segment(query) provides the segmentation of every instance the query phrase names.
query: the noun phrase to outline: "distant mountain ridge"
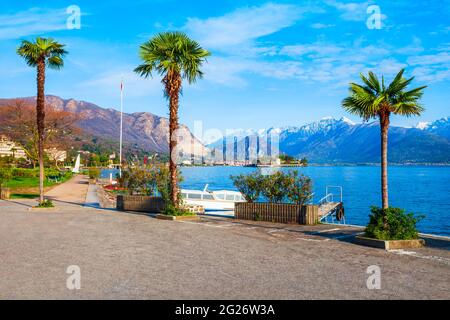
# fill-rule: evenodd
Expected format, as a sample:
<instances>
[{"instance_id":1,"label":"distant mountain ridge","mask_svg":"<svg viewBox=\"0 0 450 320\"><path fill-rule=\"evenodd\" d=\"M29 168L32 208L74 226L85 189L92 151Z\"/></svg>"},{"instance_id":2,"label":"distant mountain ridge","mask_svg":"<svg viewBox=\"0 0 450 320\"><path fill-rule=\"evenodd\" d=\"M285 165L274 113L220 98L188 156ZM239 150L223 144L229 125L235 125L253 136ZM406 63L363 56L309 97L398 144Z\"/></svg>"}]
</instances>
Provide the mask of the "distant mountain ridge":
<instances>
[{"instance_id":1,"label":"distant mountain ridge","mask_svg":"<svg viewBox=\"0 0 450 320\"><path fill-rule=\"evenodd\" d=\"M106 109L92 103L73 99L63 99L56 96L46 95L46 104L54 107L59 110L62 110L83 115L83 119L77 124L84 132L98 138L109 140L119 141L120 121L120 112L110 108ZM132 145L148 152L169 153L169 119L158 116L148 112L131 113L123 113L123 135L124 145ZM204 152L201 143L192 134L186 126L180 124L180 134L183 138L179 141L180 149L191 153L191 141L195 140L195 144L194 155L199 156ZM11 103L14 99L0 99L0 107ZM24 101L34 103L36 97L27 97L25 98L16 98Z\"/></svg>"},{"instance_id":2,"label":"distant mountain ridge","mask_svg":"<svg viewBox=\"0 0 450 320\"><path fill-rule=\"evenodd\" d=\"M352 163L380 163L380 130L378 122L363 123L357 124L346 118L336 119L328 117L321 120L298 127L275 128L254 132L252 136L259 135L260 139L272 133L279 134L279 146L280 152L301 158L305 157L312 163L325 164ZM450 163L450 118L443 118L427 125L422 124L416 128L408 128L391 126L389 133L389 160L393 163ZM244 140L250 131L246 131L237 136L240 146L244 145ZM223 144L220 140L208 146L218 148ZM261 149L267 146L261 143ZM229 141L233 141L233 137L229 137ZM226 148L233 148L231 144Z\"/></svg>"},{"instance_id":3,"label":"distant mountain ridge","mask_svg":"<svg viewBox=\"0 0 450 320\"><path fill-rule=\"evenodd\" d=\"M259 130L235 130L229 137L227 148L227 160L233 159L233 141L236 136L239 145L237 149L238 153L245 154L245 137L263 137L273 133L278 135L280 152L301 158L306 157L311 163L324 164L332 164L347 163L351 164L380 163L380 132L379 125L376 121L368 123L355 123L344 117L339 119L327 118L297 127L272 128ZM450 116L428 123L420 123L414 128L391 126L389 133L389 161L393 163L423 163L438 164L443 163L450 164ZM81 129L92 136L111 141L119 141L120 112L110 108L106 109L92 103L48 95L46 99L47 104L51 105L58 109L76 113L83 114L83 118L78 124ZM124 143L138 147L148 152L168 153L168 119L146 112L124 114ZM214 142L205 147L191 132L188 127L181 125L180 130L182 139L178 142L185 153L192 153L197 157L203 155L212 149L216 149L219 159L223 144L222 140ZM0 107L10 104L14 99L0 99ZM267 149L267 141L260 139L260 149ZM33 103L36 97L18 98Z\"/></svg>"}]
</instances>

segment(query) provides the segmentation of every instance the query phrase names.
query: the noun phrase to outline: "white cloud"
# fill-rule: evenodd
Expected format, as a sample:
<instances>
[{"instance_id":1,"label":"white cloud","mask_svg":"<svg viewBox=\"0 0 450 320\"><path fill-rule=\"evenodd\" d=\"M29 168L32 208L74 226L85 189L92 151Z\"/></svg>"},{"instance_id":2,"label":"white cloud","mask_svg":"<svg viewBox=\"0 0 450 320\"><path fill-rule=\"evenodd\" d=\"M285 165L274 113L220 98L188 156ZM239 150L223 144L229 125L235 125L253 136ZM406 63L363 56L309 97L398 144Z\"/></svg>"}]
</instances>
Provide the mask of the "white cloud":
<instances>
[{"instance_id":1,"label":"white cloud","mask_svg":"<svg viewBox=\"0 0 450 320\"><path fill-rule=\"evenodd\" d=\"M208 64L204 65L205 79L211 82L232 87L244 87L249 84L245 78L245 74L254 74L271 78L280 79L300 78L304 73L301 62L295 61L289 61L267 62L237 57L211 57Z\"/></svg>"},{"instance_id":2,"label":"white cloud","mask_svg":"<svg viewBox=\"0 0 450 320\"><path fill-rule=\"evenodd\" d=\"M414 66L413 74L417 79L421 81L432 82L436 82L441 81L450 80L450 54L447 52L441 52L437 50L440 53L433 54L412 56L407 60L410 65Z\"/></svg>"},{"instance_id":3,"label":"white cloud","mask_svg":"<svg viewBox=\"0 0 450 320\"><path fill-rule=\"evenodd\" d=\"M369 5L369 2L355 3L357 2L349 2L345 3L334 0L327 0L326 4L335 8L341 12L341 18L345 20L354 21L362 21L367 19L367 9Z\"/></svg>"},{"instance_id":4,"label":"white cloud","mask_svg":"<svg viewBox=\"0 0 450 320\"><path fill-rule=\"evenodd\" d=\"M189 18L187 23L184 28L189 34L207 48L219 50L225 50L231 47L240 45L253 43L255 39L272 34L284 28L291 26L301 18L302 11L299 7L291 5L277 4L270 3L257 7L248 7L239 9L223 16L210 18L203 20L196 18Z\"/></svg>"},{"instance_id":5,"label":"white cloud","mask_svg":"<svg viewBox=\"0 0 450 320\"><path fill-rule=\"evenodd\" d=\"M117 95L119 91L121 81L123 78L124 86L124 93L130 97L142 97L151 94L161 93L163 89L160 78L158 77L145 79L132 72L133 68L132 66L127 66L115 71L111 71L97 75L86 81L79 84L80 87L88 87L102 93L102 94Z\"/></svg>"},{"instance_id":6,"label":"white cloud","mask_svg":"<svg viewBox=\"0 0 450 320\"><path fill-rule=\"evenodd\" d=\"M333 24L327 24L319 23L315 23L311 25L311 28L316 29L323 29L330 28L336 26Z\"/></svg>"},{"instance_id":7,"label":"white cloud","mask_svg":"<svg viewBox=\"0 0 450 320\"><path fill-rule=\"evenodd\" d=\"M68 16L65 11L65 9L47 9L33 8L28 10L11 14L0 14L0 39L4 40L7 39L18 39L27 36L66 29L66 20Z\"/></svg>"},{"instance_id":8,"label":"white cloud","mask_svg":"<svg viewBox=\"0 0 450 320\"><path fill-rule=\"evenodd\" d=\"M285 46L280 50L280 54L287 55L292 57L305 55L312 54L316 57L322 57L332 55L334 55L339 53L344 49L332 44L328 45L319 43L314 44L305 44Z\"/></svg>"},{"instance_id":9,"label":"white cloud","mask_svg":"<svg viewBox=\"0 0 450 320\"><path fill-rule=\"evenodd\" d=\"M393 58L387 58L374 65L374 71L377 73L385 75L393 75L397 74L400 70L408 66L406 65L408 64L402 63Z\"/></svg>"},{"instance_id":10,"label":"white cloud","mask_svg":"<svg viewBox=\"0 0 450 320\"><path fill-rule=\"evenodd\" d=\"M444 63L450 63L450 55L446 52L442 52L437 54L423 55L411 57L407 60L410 65L432 65Z\"/></svg>"}]
</instances>

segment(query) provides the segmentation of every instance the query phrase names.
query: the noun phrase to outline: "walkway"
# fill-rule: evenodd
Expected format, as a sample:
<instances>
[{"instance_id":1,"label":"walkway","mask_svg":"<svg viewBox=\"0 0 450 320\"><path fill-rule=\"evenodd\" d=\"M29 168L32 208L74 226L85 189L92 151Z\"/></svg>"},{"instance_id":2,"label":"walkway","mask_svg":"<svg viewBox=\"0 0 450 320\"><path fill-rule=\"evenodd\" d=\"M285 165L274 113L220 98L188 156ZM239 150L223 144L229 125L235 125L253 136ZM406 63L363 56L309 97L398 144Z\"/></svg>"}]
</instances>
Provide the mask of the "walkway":
<instances>
[{"instance_id":1,"label":"walkway","mask_svg":"<svg viewBox=\"0 0 450 320\"><path fill-rule=\"evenodd\" d=\"M59 201L55 212L30 212L23 202L0 202L0 299L147 299L450 299L450 242L441 241L441 247L418 249L413 252L388 252L352 244L352 237L361 229L338 226L322 225L314 227L238 221L228 219L204 217L201 222L177 222L157 220L148 216L84 207L73 203L81 201L88 188L83 179L77 178L50 195ZM68 267L74 265L81 268L81 290L70 290L66 287ZM377 265L381 270L381 290L368 290L367 285L367 267Z\"/></svg>"},{"instance_id":2,"label":"walkway","mask_svg":"<svg viewBox=\"0 0 450 320\"><path fill-rule=\"evenodd\" d=\"M68 181L54 188L50 191L45 194L45 197L58 202L75 204L82 205L85 203L86 196L88 191L89 183L88 178L85 176L77 175Z\"/></svg>"}]
</instances>

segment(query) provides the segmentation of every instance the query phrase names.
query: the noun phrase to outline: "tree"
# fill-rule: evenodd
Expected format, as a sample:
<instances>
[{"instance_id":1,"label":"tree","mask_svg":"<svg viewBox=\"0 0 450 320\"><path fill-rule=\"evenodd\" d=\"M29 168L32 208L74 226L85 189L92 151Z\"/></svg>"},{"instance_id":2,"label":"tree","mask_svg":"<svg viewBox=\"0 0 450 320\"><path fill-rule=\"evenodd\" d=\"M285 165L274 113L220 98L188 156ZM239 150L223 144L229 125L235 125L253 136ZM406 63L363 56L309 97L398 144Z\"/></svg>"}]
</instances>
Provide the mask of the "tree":
<instances>
[{"instance_id":1,"label":"tree","mask_svg":"<svg viewBox=\"0 0 450 320\"><path fill-rule=\"evenodd\" d=\"M50 38L43 38L39 37L33 42L24 40L17 50L17 54L23 57L28 65L28 66L37 68L37 98L36 109L37 117L36 117L38 136L38 153L40 173L39 176L40 180L39 187L40 193L39 200L40 204L44 202L44 146L45 114L45 77L46 67L57 70L63 67L63 58L67 53L64 49L64 45L62 45Z\"/></svg>"},{"instance_id":2,"label":"tree","mask_svg":"<svg viewBox=\"0 0 450 320\"><path fill-rule=\"evenodd\" d=\"M177 142L176 131L179 126L178 120L179 98L182 88L182 79L186 80L191 84L204 75L201 69L203 63L210 54L207 50L203 49L197 42L190 39L186 34L179 32L166 32L158 34L140 46L140 57L143 63L134 70L137 74L146 78L156 73L163 77L162 82L164 86L165 97L169 100L169 143L170 157L169 161L170 181L170 199L173 205L177 207L179 203L177 179L177 157L176 150Z\"/></svg>"},{"instance_id":3,"label":"tree","mask_svg":"<svg viewBox=\"0 0 450 320\"><path fill-rule=\"evenodd\" d=\"M0 198L1 200L2 189L4 184L5 184L12 179L12 173L11 169L7 168L0 168Z\"/></svg>"},{"instance_id":4,"label":"tree","mask_svg":"<svg viewBox=\"0 0 450 320\"><path fill-rule=\"evenodd\" d=\"M27 156L33 164L38 161L38 143L39 143L36 119L36 108L32 105L20 99L17 99L6 105L0 108L0 133L8 137L20 145L25 152ZM76 141L77 137L81 135L81 130L76 125L78 121L82 119L81 115L57 109L52 106L46 106L45 126L43 138L44 144L47 148L56 148L60 150L67 150L69 145L78 147L81 143Z\"/></svg>"},{"instance_id":5,"label":"tree","mask_svg":"<svg viewBox=\"0 0 450 320\"><path fill-rule=\"evenodd\" d=\"M404 70L403 68L396 76L389 86L385 87L384 77L382 77L381 84L378 78L373 72L369 72L367 77L362 74L360 76L363 84L350 83L350 95L342 101L342 105L344 109L353 114L360 116L366 121L372 118L378 118L380 122L381 134L381 164L382 208L385 209L389 208L388 191L388 133L391 114L406 116L420 115L424 110L419 102L424 92L425 86L420 87L410 90L406 90L415 77L407 79L403 78Z\"/></svg>"}]
</instances>

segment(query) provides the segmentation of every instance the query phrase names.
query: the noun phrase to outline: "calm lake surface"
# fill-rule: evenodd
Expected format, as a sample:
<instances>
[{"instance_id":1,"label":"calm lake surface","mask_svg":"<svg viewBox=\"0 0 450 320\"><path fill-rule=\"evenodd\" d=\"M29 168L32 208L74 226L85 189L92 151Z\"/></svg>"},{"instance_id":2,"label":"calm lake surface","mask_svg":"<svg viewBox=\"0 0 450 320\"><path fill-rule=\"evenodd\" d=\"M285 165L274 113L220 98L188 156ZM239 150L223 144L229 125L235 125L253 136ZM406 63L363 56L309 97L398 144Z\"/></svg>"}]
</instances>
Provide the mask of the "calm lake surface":
<instances>
[{"instance_id":1,"label":"calm lake surface","mask_svg":"<svg viewBox=\"0 0 450 320\"><path fill-rule=\"evenodd\" d=\"M427 217L418 224L420 232L450 236L450 167L412 166L390 166L389 171L389 186L390 206L400 207L416 214L423 214ZM327 185L343 186L343 198L346 211L346 223L357 225L367 225L371 205L381 206L380 177L380 167L372 166L339 166L321 167L312 166L304 168L281 168L285 171L294 169L312 178L315 196L313 200L317 203L325 194ZM181 170L185 181L180 185L187 189L203 189L207 183L210 190L217 190L224 189L235 190L229 175L247 174L257 170L274 170L267 168L221 167L183 167ZM101 175L109 178L109 171L105 170Z\"/></svg>"},{"instance_id":2,"label":"calm lake surface","mask_svg":"<svg viewBox=\"0 0 450 320\"><path fill-rule=\"evenodd\" d=\"M406 166L390 166L389 171L389 186L390 206L403 208L410 212L427 215L421 222L418 226L421 232L450 236L450 167ZM381 206L380 175L380 167L372 166L344 166L322 167L311 166L304 168L294 168L300 172L312 178L315 196L313 201L318 202L325 194L327 185L343 186L343 198L346 211L346 220L347 224L365 225L368 221L371 205ZM205 185L209 183L209 190L229 189L235 190L229 175L247 174L257 170L271 170L254 168L234 167L183 167L182 172L184 179L181 187L191 189L203 189ZM284 172L293 168L282 168Z\"/></svg>"}]
</instances>

